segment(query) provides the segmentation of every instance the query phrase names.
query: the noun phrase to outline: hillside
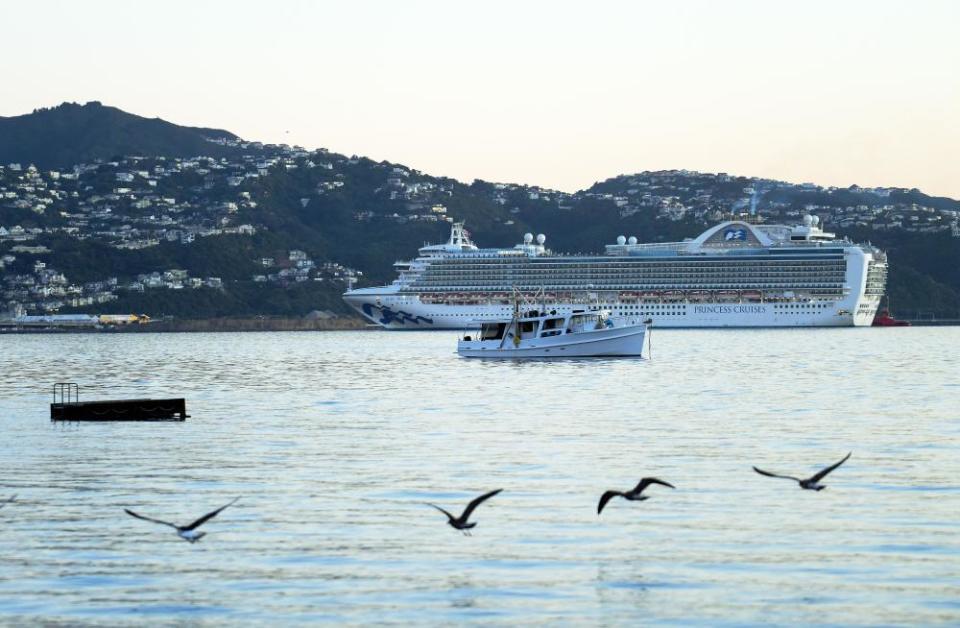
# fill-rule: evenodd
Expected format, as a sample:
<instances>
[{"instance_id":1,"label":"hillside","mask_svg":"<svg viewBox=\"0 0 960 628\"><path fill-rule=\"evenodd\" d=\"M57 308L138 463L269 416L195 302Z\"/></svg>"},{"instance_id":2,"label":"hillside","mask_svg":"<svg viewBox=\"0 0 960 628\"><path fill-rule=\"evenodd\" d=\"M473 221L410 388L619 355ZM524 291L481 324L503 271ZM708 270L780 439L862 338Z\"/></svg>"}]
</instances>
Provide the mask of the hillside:
<instances>
[{"instance_id":1,"label":"hillside","mask_svg":"<svg viewBox=\"0 0 960 628\"><path fill-rule=\"evenodd\" d=\"M235 147L211 143L210 139L233 143L239 139L228 131L179 126L157 118L151 119L127 113L116 108L105 106L98 102L89 102L84 105L65 103L49 109L39 109L29 114L12 117L0 117L0 163L21 162L43 168L61 168L84 162L131 154L174 157L185 157L197 155L224 156L236 153Z\"/></svg>"},{"instance_id":2,"label":"hillside","mask_svg":"<svg viewBox=\"0 0 960 628\"><path fill-rule=\"evenodd\" d=\"M314 309L348 313L339 296L350 283L373 285L393 280L393 261L412 257L424 242L445 240L451 220L464 220L480 246L512 246L528 231L546 233L548 246L558 252L597 252L621 234L647 241L669 241L695 236L728 213L751 210L770 222L796 222L805 212L820 215L829 230L858 241L872 241L888 251L891 264L889 291L895 309L900 315L954 317L960 312L960 202L928 196L917 190L886 188L831 188L728 175L680 171L650 172L617 176L573 194L524 185L475 181L470 184L428 175L398 164L296 147L244 143L225 132L189 129L156 120L162 126L156 141L172 147L182 136L224 133L225 145L202 140L203 156L176 157L151 153L131 135L129 149L113 157L78 162L63 168L33 167L21 152L0 168L0 311L21 305L31 312L145 312L152 316L203 317L272 315L301 316Z\"/></svg>"}]
</instances>

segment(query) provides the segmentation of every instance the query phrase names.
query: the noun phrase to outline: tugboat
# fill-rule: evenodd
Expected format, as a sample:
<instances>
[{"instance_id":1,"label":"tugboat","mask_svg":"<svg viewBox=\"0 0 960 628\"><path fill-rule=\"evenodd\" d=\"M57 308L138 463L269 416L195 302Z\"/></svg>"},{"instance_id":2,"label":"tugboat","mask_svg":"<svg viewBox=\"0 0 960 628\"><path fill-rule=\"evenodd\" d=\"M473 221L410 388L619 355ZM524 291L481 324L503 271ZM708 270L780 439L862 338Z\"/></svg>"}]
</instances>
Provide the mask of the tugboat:
<instances>
[{"instance_id":1,"label":"tugboat","mask_svg":"<svg viewBox=\"0 0 960 628\"><path fill-rule=\"evenodd\" d=\"M872 326L877 327L890 327L911 326L910 321L900 320L895 318L890 314L889 309L884 308L876 315L872 323Z\"/></svg>"},{"instance_id":2,"label":"tugboat","mask_svg":"<svg viewBox=\"0 0 960 628\"><path fill-rule=\"evenodd\" d=\"M878 312L874 318L871 326L880 327L892 327L911 326L910 321L901 320L894 318L891 314L889 308L889 296L887 299L887 306Z\"/></svg>"}]
</instances>

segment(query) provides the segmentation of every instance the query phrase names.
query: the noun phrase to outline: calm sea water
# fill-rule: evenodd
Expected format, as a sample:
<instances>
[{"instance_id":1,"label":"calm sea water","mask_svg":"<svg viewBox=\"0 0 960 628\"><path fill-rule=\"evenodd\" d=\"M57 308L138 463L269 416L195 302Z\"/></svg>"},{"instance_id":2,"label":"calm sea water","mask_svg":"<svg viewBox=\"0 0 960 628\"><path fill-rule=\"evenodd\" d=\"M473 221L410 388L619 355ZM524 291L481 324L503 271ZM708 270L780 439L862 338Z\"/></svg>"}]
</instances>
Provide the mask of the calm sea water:
<instances>
[{"instance_id":1,"label":"calm sea water","mask_svg":"<svg viewBox=\"0 0 960 628\"><path fill-rule=\"evenodd\" d=\"M958 624L960 613L960 328L653 331L653 360L474 362L454 355L456 334L363 332L153 335L40 335L0 337L0 498L16 492L19 500L0 511L0 624L22 624L39 619L70 624L418 623L741 624ZM82 399L185 395L192 418L180 423L53 425L48 421L51 384L76 380ZM127 517L123 507L183 523L236 497L242 499L204 527L209 536L191 546L166 528ZM752 472L751 464L792 474L809 474L852 451L852 459L827 479L828 489L817 494ZM474 537L457 534L425 500L458 510L473 496L496 487L505 490L477 510ZM608 488L627 489L645 474L664 478L678 488L653 487L646 503L612 502L598 518L596 500Z\"/></svg>"}]
</instances>

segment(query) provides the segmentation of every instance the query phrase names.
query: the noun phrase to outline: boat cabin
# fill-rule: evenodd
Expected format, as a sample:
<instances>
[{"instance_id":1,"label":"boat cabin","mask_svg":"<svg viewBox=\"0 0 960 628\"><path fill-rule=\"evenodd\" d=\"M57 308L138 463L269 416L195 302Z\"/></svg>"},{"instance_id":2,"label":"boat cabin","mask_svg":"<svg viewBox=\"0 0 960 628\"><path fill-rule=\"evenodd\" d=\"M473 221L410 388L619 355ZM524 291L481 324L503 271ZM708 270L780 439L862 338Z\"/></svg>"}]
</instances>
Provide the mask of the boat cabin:
<instances>
[{"instance_id":1,"label":"boat cabin","mask_svg":"<svg viewBox=\"0 0 960 628\"><path fill-rule=\"evenodd\" d=\"M516 322L510 321L483 322L477 339L482 341L489 340L502 340L505 336L511 339L515 337L515 328L519 328L519 338L523 340L548 337L593 330L613 326L607 311L593 311L589 312L578 310L570 314L557 314L555 310L545 315L535 310L520 315ZM470 340L469 336L464 340Z\"/></svg>"}]
</instances>

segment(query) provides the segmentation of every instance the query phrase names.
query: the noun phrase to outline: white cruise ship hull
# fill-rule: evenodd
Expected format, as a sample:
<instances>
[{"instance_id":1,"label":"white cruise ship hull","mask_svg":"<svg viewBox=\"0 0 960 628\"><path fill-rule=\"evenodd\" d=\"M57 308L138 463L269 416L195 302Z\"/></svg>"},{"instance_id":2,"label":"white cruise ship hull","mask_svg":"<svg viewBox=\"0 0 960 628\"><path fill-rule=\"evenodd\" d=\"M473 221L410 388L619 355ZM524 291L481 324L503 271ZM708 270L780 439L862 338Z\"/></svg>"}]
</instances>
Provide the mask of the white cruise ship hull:
<instances>
[{"instance_id":1,"label":"white cruise ship hull","mask_svg":"<svg viewBox=\"0 0 960 628\"><path fill-rule=\"evenodd\" d=\"M599 302L600 306L610 310L613 315L636 321L650 319L654 328L768 328L791 327L841 327L870 326L879 305L879 297L861 299L849 298L839 302L795 303L633 303ZM421 303L416 295L388 294L355 294L362 291L355 291L344 299L370 322L392 330L412 330L435 329L458 330L474 327L475 321L511 317L511 305L457 305ZM583 308L585 304L551 303L548 307L564 314Z\"/></svg>"},{"instance_id":2,"label":"white cruise ship hull","mask_svg":"<svg viewBox=\"0 0 960 628\"><path fill-rule=\"evenodd\" d=\"M642 324L628 327L605 329L573 334L523 340L516 346L510 341L490 340L484 341L476 340L470 341L464 340L458 341L458 352L462 357L512 359L535 358L606 357L642 357L646 330Z\"/></svg>"}]
</instances>

